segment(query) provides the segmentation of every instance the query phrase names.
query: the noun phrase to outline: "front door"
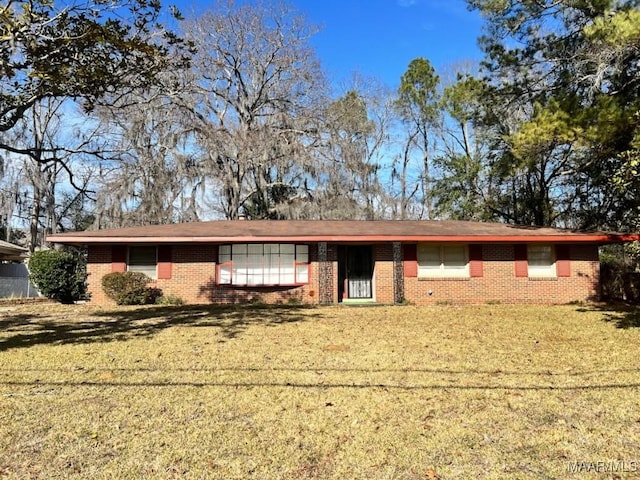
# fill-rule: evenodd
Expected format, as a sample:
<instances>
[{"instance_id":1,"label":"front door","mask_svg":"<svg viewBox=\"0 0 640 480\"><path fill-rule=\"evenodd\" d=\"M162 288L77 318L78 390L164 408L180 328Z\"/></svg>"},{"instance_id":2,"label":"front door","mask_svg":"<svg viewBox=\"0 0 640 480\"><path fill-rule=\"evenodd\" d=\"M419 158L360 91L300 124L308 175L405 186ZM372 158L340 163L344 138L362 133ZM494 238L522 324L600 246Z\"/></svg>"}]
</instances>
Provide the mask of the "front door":
<instances>
[{"instance_id":1,"label":"front door","mask_svg":"<svg viewBox=\"0 0 640 480\"><path fill-rule=\"evenodd\" d=\"M347 289L347 298L352 299L369 299L373 297L372 292L372 278L373 274L372 261L372 246L349 246L347 249L347 267L346 271Z\"/></svg>"}]
</instances>

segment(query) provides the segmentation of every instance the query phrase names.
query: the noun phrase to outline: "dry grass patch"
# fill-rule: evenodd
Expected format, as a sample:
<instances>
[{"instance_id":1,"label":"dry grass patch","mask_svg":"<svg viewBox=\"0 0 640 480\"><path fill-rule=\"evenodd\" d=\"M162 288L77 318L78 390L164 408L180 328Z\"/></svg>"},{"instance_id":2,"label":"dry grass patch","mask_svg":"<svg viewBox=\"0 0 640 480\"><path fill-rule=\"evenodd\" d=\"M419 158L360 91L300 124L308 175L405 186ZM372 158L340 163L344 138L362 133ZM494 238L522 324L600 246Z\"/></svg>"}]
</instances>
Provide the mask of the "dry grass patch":
<instances>
[{"instance_id":1,"label":"dry grass patch","mask_svg":"<svg viewBox=\"0 0 640 480\"><path fill-rule=\"evenodd\" d=\"M637 310L618 311L566 306L545 308L496 306L454 307L158 307L103 310L77 306L14 306L0 313L0 478L149 478L292 479L553 478L580 477L568 471L569 462L606 462L596 468L632 469L640 459L640 333ZM620 471L608 475L623 478L632 473Z\"/></svg>"}]
</instances>

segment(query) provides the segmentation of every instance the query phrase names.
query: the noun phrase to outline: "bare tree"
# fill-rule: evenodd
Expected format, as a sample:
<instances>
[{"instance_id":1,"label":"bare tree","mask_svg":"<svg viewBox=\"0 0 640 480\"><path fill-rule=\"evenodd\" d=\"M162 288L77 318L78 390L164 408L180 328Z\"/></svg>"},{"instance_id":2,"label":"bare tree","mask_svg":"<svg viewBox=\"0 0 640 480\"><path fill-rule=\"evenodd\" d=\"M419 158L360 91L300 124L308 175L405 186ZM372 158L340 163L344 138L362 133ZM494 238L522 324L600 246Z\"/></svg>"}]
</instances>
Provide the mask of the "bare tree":
<instances>
[{"instance_id":1,"label":"bare tree","mask_svg":"<svg viewBox=\"0 0 640 480\"><path fill-rule=\"evenodd\" d=\"M414 208L422 185L423 172L421 166L415 167L411 148L416 144L417 131L411 133L407 133L400 152L395 154L393 158L389 189L390 196L395 200L392 204L392 217L403 220L420 216L420 209Z\"/></svg>"},{"instance_id":2,"label":"bare tree","mask_svg":"<svg viewBox=\"0 0 640 480\"><path fill-rule=\"evenodd\" d=\"M191 71L192 93L181 102L191 113L190 123L193 127L201 153L200 166L209 183L218 189L219 208L224 217L233 219L244 213L253 218L281 218L296 215L290 206L308 195L308 181L315 169L312 152L318 142L319 105L324 97L325 88L324 79L317 60L307 41L315 30L286 5L257 3L236 5L231 1L219 1L214 10L188 22L185 27L185 37L194 43L198 51Z\"/></svg>"},{"instance_id":3,"label":"bare tree","mask_svg":"<svg viewBox=\"0 0 640 480\"><path fill-rule=\"evenodd\" d=\"M14 206L18 206L23 223L27 223L29 232L28 245L31 251L43 244L46 233L56 232L60 223L61 217L60 194L70 188L74 188L79 195L85 195L87 191L88 176L84 175L81 168L74 174L74 158L87 147L85 142L68 131L65 127L69 114L70 104L63 100L50 98L34 103L16 123L12 131L4 134L7 144L4 148L13 166L21 172L22 181L13 183Z\"/></svg>"},{"instance_id":4,"label":"bare tree","mask_svg":"<svg viewBox=\"0 0 640 480\"><path fill-rule=\"evenodd\" d=\"M24 184L23 165L11 162L7 157L3 156L0 161L0 239L13 243L17 240L16 235L18 231L13 228L15 221L23 201L22 193Z\"/></svg>"},{"instance_id":5,"label":"bare tree","mask_svg":"<svg viewBox=\"0 0 640 480\"><path fill-rule=\"evenodd\" d=\"M97 109L96 113L100 123L98 128L107 147L102 148L103 154L100 170L99 190L96 201L95 227L113 227L135 225L160 224L185 221L194 221L198 219L197 195L201 180L194 158L191 131L181 117L181 109L172 101L173 93L169 88L154 88L147 91L129 95L114 102L113 106ZM175 76L167 73L165 77L167 85L171 85Z\"/></svg>"}]
</instances>

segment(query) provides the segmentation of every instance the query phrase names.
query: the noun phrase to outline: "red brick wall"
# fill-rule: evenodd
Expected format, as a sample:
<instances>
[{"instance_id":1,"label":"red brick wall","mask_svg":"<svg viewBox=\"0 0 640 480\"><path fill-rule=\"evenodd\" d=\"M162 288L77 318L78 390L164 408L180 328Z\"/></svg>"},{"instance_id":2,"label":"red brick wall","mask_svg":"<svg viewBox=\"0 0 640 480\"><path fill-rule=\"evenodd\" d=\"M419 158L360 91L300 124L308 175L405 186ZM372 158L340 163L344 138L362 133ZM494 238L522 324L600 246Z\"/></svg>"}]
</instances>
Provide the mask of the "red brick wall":
<instances>
[{"instance_id":1,"label":"red brick wall","mask_svg":"<svg viewBox=\"0 0 640 480\"><path fill-rule=\"evenodd\" d=\"M549 304L593 300L598 298L599 271L598 248L594 245L572 245L569 250L571 263L571 276L548 279L515 278L515 258L513 245L499 245L483 245L483 277L457 279L435 279L405 278L405 299L419 305L424 305L440 303L463 304L478 304L491 302L508 303L530 303Z\"/></svg>"},{"instance_id":2,"label":"red brick wall","mask_svg":"<svg viewBox=\"0 0 640 480\"><path fill-rule=\"evenodd\" d=\"M241 303L255 301L270 303L285 303L289 302L316 303L318 294L317 259L317 248L314 244L309 247L310 263L310 283L302 286L288 287L236 287L225 285L216 285L216 267L218 252L218 245L173 245L172 251L171 279L160 279L152 281L149 285L161 289L164 295L176 295L189 304L226 303ZM97 304L114 304L103 294L100 278L111 271L111 246L90 246L88 254L88 289L91 296L91 302Z\"/></svg>"},{"instance_id":3,"label":"red brick wall","mask_svg":"<svg viewBox=\"0 0 640 480\"><path fill-rule=\"evenodd\" d=\"M377 244L373 246L374 270L373 286L374 290L374 300L379 303L393 303L394 299L394 290L393 283L394 279L393 270L393 247L391 242L387 244Z\"/></svg>"},{"instance_id":4,"label":"red brick wall","mask_svg":"<svg viewBox=\"0 0 640 480\"><path fill-rule=\"evenodd\" d=\"M99 245L93 246L88 247L87 266L87 277L88 291L91 302L100 305L112 303L103 293L101 285L101 278L112 271L112 247Z\"/></svg>"},{"instance_id":5,"label":"red brick wall","mask_svg":"<svg viewBox=\"0 0 640 480\"><path fill-rule=\"evenodd\" d=\"M569 278L540 279L516 278L514 262L514 245L483 245L482 250L483 276L463 279L424 279L412 277L404 277L404 295L406 300L419 305L442 303L463 304L478 304L490 302L511 303L565 303L598 298L598 284L599 266L597 245L572 245L569 250L571 263ZM287 302L318 303L319 288L317 246L310 244L310 283L304 286L292 287L260 287L246 288L216 285L215 280L217 253L217 245L173 245L172 252L172 279L160 279L152 282L166 294L178 295L187 303L239 303L251 301L263 301L268 303ZM393 278L393 251L391 243L373 245L375 300L380 303L392 303L394 299ZM92 304L111 304L103 293L100 282L102 276L111 272L111 246L90 246L88 254L88 284ZM336 245L328 245L328 259L333 265L333 300L338 301L338 262Z\"/></svg>"}]
</instances>

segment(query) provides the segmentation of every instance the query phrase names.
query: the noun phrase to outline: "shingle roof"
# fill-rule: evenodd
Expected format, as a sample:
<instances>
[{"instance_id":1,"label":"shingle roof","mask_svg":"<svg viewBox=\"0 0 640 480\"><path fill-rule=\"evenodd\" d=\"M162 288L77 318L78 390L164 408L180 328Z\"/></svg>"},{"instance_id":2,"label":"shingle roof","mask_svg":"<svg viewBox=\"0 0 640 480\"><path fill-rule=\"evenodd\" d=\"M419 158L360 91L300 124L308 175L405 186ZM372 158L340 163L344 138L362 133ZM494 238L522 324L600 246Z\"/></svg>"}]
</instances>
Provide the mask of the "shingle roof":
<instances>
[{"instance_id":1,"label":"shingle roof","mask_svg":"<svg viewBox=\"0 0 640 480\"><path fill-rule=\"evenodd\" d=\"M524 242L587 242L610 243L638 240L640 236L636 234L624 234L601 232L589 232L537 227L515 226L503 224L460 221L394 221L390 220L368 221L304 221L236 220L232 221L217 221L145 226L66 233L48 236L46 241L65 244L114 243L186 243L308 241L350 242L401 241Z\"/></svg>"}]
</instances>

